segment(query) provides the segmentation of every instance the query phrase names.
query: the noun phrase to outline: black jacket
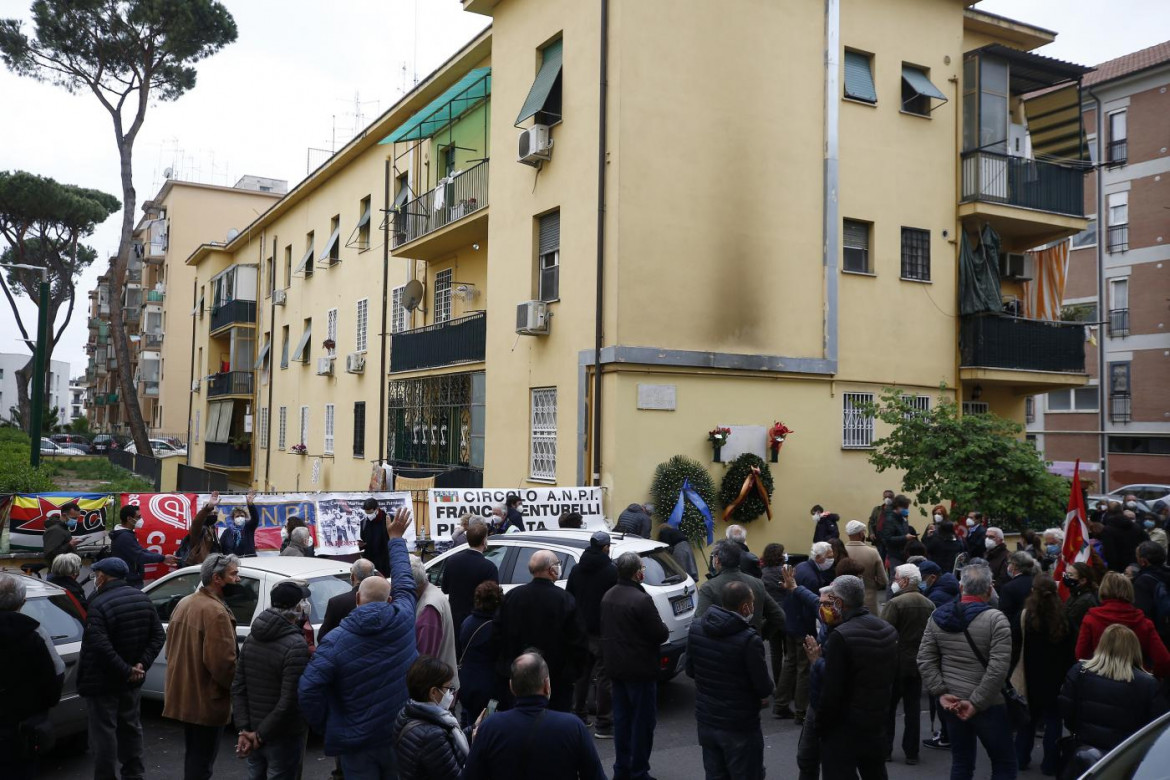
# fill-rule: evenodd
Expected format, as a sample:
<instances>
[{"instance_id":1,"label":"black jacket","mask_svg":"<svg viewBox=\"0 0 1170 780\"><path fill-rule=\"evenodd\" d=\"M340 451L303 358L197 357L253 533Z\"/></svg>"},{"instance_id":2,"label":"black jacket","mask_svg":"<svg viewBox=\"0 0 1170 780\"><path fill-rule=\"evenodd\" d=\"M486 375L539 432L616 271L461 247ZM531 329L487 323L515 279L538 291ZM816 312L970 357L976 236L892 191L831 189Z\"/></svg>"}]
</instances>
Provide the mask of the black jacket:
<instances>
[{"instance_id":1,"label":"black jacket","mask_svg":"<svg viewBox=\"0 0 1170 780\"><path fill-rule=\"evenodd\" d=\"M840 538L838 525L839 515L832 513L823 513L817 521L814 530L813 542L825 541Z\"/></svg>"},{"instance_id":2,"label":"black jacket","mask_svg":"<svg viewBox=\"0 0 1170 780\"><path fill-rule=\"evenodd\" d=\"M1024 634L1023 652L1021 661L1024 665L1026 688L1025 692L1032 713L1037 716L1056 703L1061 687L1070 668L1075 662L1074 648L1077 636L1068 632L1058 641L1052 641L1045 632L1022 626Z\"/></svg>"},{"instance_id":3,"label":"black jacket","mask_svg":"<svg viewBox=\"0 0 1170 780\"><path fill-rule=\"evenodd\" d=\"M498 713L482 722L472 747L461 780L604 780L606 776L599 759L594 742L585 725L576 715L547 710L548 700L542 696L518 697L514 708Z\"/></svg>"},{"instance_id":4,"label":"black jacket","mask_svg":"<svg viewBox=\"0 0 1170 780\"><path fill-rule=\"evenodd\" d=\"M325 613L317 637L317 644L321 643L329 632L338 627L341 621L356 608L357 587L355 586L351 591L333 596L328 600Z\"/></svg>"},{"instance_id":5,"label":"black jacket","mask_svg":"<svg viewBox=\"0 0 1170 780\"><path fill-rule=\"evenodd\" d=\"M584 550L579 561L569 573L566 589L574 598L584 623L587 634L594 637L602 635L601 610L602 598L617 582L617 573L615 565L606 552L591 546Z\"/></svg>"},{"instance_id":6,"label":"black jacket","mask_svg":"<svg viewBox=\"0 0 1170 780\"><path fill-rule=\"evenodd\" d=\"M0 709L0 726L14 726L32 717L44 714L59 701L62 688L62 678L57 676L52 657L43 637L38 632L38 621L19 612L1 611L0 616L0 652L8 672L0 680L0 700L5 703Z\"/></svg>"},{"instance_id":7,"label":"black jacket","mask_svg":"<svg viewBox=\"0 0 1170 780\"><path fill-rule=\"evenodd\" d=\"M1009 579L1007 568L1010 552L1005 544L1000 544L990 550L986 550L985 557L991 569L994 585L997 591L1003 587Z\"/></svg>"},{"instance_id":8,"label":"black jacket","mask_svg":"<svg viewBox=\"0 0 1170 780\"><path fill-rule=\"evenodd\" d=\"M986 534L986 527L982 524L978 524L968 529L965 541L966 548L969 558L981 558L985 557L987 552L985 544Z\"/></svg>"},{"instance_id":9,"label":"black jacket","mask_svg":"<svg viewBox=\"0 0 1170 780\"><path fill-rule=\"evenodd\" d=\"M1021 641L1020 614L1032 589L1033 575L1029 574L1022 574L1012 578L997 588L999 599L999 609L1008 619L1012 630L1013 644L1013 663L1017 660Z\"/></svg>"},{"instance_id":10,"label":"black jacket","mask_svg":"<svg viewBox=\"0 0 1170 780\"><path fill-rule=\"evenodd\" d=\"M78 693L83 696L112 695L141 686L142 682L132 683L127 679L133 666L140 663L147 671L162 648L166 637L156 610L147 596L124 580L116 579L106 582L96 593L90 605L78 662Z\"/></svg>"},{"instance_id":11,"label":"black jacket","mask_svg":"<svg viewBox=\"0 0 1170 780\"><path fill-rule=\"evenodd\" d=\"M695 716L698 724L715 729L739 732L749 732L760 728L760 701L773 692L773 682L767 668L762 638L740 615L718 606L712 606L698 619L693 620L689 632L686 659L686 673L695 680L696 693ZM888 706L889 694L883 704Z\"/></svg>"},{"instance_id":12,"label":"black jacket","mask_svg":"<svg viewBox=\"0 0 1170 780\"><path fill-rule=\"evenodd\" d=\"M650 538L653 521L642 505L633 503L620 513L614 531L624 533L638 536L642 538Z\"/></svg>"},{"instance_id":13,"label":"black jacket","mask_svg":"<svg viewBox=\"0 0 1170 780\"><path fill-rule=\"evenodd\" d=\"M83 588L74 577L63 575L51 574L47 577L47 581L60 587L66 590L76 599L82 610L84 619L88 611L88 600Z\"/></svg>"},{"instance_id":14,"label":"black jacket","mask_svg":"<svg viewBox=\"0 0 1170 780\"><path fill-rule=\"evenodd\" d=\"M1078 591L1065 602L1065 614L1069 622L1070 632L1073 637L1078 637L1083 619L1089 610L1100 605L1100 601L1095 591L1091 590Z\"/></svg>"},{"instance_id":15,"label":"black jacket","mask_svg":"<svg viewBox=\"0 0 1170 780\"><path fill-rule=\"evenodd\" d=\"M474 610L474 593L477 586L486 581L500 581L496 564L486 558L482 552L469 548L453 555L447 560L443 568L441 588L448 597L456 634L466 618Z\"/></svg>"},{"instance_id":16,"label":"black jacket","mask_svg":"<svg viewBox=\"0 0 1170 780\"><path fill-rule=\"evenodd\" d=\"M523 532L527 530L523 516L519 510L514 507L511 507L506 510L506 517L502 529L505 533L510 527L514 527L518 531Z\"/></svg>"},{"instance_id":17,"label":"black jacket","mask_svg":"<svg viewBox=\"0 0 1170 780\"><path fill-rule=\"evenodd\" d=\"M229 517L228 527L224 529L220 535L220 542L221 552L228 554L234 554L241 557L256 555L255 542L255 533L260 521L259 510L253 504L245 504L249 514L249 519L238 530L234 525L234 521Z\"/></svg>"},{"instance_id":18,"label":"black jacket","mask_svg":"<svg viewBox=\"0 0 1170 780\"><path fill-rule=\"evenodd\" d=\"M1163 625L1157 618L1157 602L1156 593L1158 584L1162 583L1170 590L1170 568L1164 565L1158 567L1148 566L1142 569L1133 581L1135 596L1134 603L1154 624L1164 644L1170 647L1170 626Z\"/></svg>"},{"instance_id":19,"label":"black jacket","mask_svg":"<svg viewBox=\"0 0 1170 780\"><path fill-rule=\"evenodd\" d=\"M364 519L361 524L360 537L365 546L360 556L371 561L380 573L387 577L391 575L388 548L389 537L386 528L386 514L383 510L379 510L373 519Z\"/></svg>"},{"instance_id":20,"label":"black jacket","mask_svg":"<svg viewBox=\"0 0 1170 780\"><path fill-rule=\"evenodd\" d=\"M257 732L263 742L304 733L305 725L298 706L298 685L309 660L308 645L300 628L281 615L277 610L271 608L262 612L253 622L250 634L240 649L231 690L234 723L238 729Z\"/></svg>"},{"instance_id":21,"label":"black jacket","mask_svg":"<svg viewBox=\"0 0 1170 780\"><path fill-rule=\"evenodd\" d=\"M45 560L50 566L55 558L59 555L71 552L73 548L71 544L72 534L62 517L58 515L54 515L45 519L45 528L42 539Z\"/></svg>"},{"instance_id":22,"label":"black jacket","mask_svg":"<svg viewBox=\"0 0 1170 780\"><path fill-rule=\"evenodd\" d=\"M898 635L893 626L862 607L827 635L823 651L825 662L823 681L816 717L818 734L823 738L836 733L851 734L860 739L866 736L876 737L884 733L882 726L888 713L892 687L899 668Z\"/></svg>"},{"instance_id":23,"label":"black jacket","mask_svg":"<svg viewBox=\"0 0 1170 780\"><path fill-rule=\"evenodd\" d=\"M600 608L601 642L603 663L607 676L613 680L635 682L656 680L659 670L659 647L668 639L669 631L663 622L652 599L639 584L629 580L621 580L602 597Z\"/></svg>"},{"instance_id":24,"label":"black jacket","mask_svg":"<svg viewBox=\"0 0 1170 780\"><path fill-rule=\"evenodd\" d=\"M493 614L474 610L461 625L456 642L461 649L459 668L460 687L457 695L462 706L465 724L473 723L492 698L500 700L508 685L497 671L497 660L499 656L499 646Z\"/></svg>"},{"instance_id":25,"label":"black jacket","mask_svg":"<svg viewBox=\"0 0 1170 780\"><path fill-rule=\"evenodd\" d=\"M758 556L751 552L746 543L738 542L733 542L741 551L741 559L739 569L742 573L757 578L762 578L762 570Z\"/></svg>"},{"instance_id":26,"label":"black jacket","mask_svg":"<svg viewBox=\"0 0 1170 780\"><path fill-rule=\"evenodd\" d=\"M400 780L449 780L459 777L466 758L457 752L450 726L443 723L435 705L428 705L409 699L397 717L394 742Z\"/></svg>"},{"instance_id":27,"label":"black jacket","mask_svg":"<svg viewBox=\"0 0 1170 780\"><path fill-rule=\"evenodd\" d=\"M937 564L944 573L953 573L955 561L959 555L965 551L963 542L952 535L944 538L937 532L924 539L924 544L927 549L928 559Z\"/></svg>"},{"instance_id":28,"label":"black jacket","mask_svg":"<svg viewBox=\"0 0 1170 780\"><path fill-rule=\"evenodd\" d=\"M904 550L909 539L914 537L910 535L909 521L896 510L884 514L879 520L878 536L887 557L900 562L904 562L906 557Z\"/></svg>"},{"instance_id":29,"label":"black jacket","mask_svg":"<svg viewBox=\"0 0 1170 780\"><path fill-rule=\"evenodd\" d=\"M503 600L496 620L500 644L498 671L505 677L510 676L511 662L529 648L536 648L540 650L549 668L552 685L571 685L579 672L587 645L583 622L573 596L546 579L539 578L510 591Z\"/></svg>"},{"instance_id":30,"label":"black jacket","mask_svg":"<svg viewBox=\"0 0 1170 780\"><path fill-rule=\"evenodd\" d=\"M1059 696L1059 706L1065 725L1085 744L1107 752L1167 711L1167 703L1160 693L1157 680L1140 669L1134 669L1132 682L1114 681L1092 672L1082 672L1084 666L1079 662L1069 670Z\"/></svg>"},{"instance_id":31,"label":"black jacket","mask_svg":"<svg viewBox=\"0 0 1170 780\"><path fill-rule=\"evenodd\" d=\"M1107 514L1104 520L1102 531L1097 535L1102 544L1104 558L1109 571L1123 572L1129 565L1136 563L1136 547L1148 538L1143 528L1121 514Z\"/></svg>"},{"instance_id":32,"label":"black jacket","mask_svg":"<svg viewBox=\"0 0 1170 780\"><path fill-rule=\"evenodd\" d=\"M129 573L125 579L130 585L141 588L144 580L144 566L148 564L159 563L165 559L163 554L150 552L142 548L136 537L134 530L120 527L112 531L109 536L111 544L110 554L123 560L129 568Z\"/></svg>"}]
</instances>

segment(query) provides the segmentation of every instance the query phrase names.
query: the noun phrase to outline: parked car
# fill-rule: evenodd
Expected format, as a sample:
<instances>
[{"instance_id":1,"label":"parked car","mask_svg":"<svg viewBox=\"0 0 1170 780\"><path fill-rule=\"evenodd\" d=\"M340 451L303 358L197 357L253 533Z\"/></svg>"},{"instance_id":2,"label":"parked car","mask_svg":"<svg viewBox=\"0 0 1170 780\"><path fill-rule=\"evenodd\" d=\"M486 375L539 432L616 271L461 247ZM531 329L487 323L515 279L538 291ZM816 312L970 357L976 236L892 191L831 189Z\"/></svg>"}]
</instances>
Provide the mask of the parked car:
<instances>
[{"instance_id":1,"label":"parked car","mask_svg":"<svg viewBox=\"0 0 1170 780\"><path fill-rule=\"evenodd\" d=\"M636 552L641 556L645 570L644 589L653 599L661 618L669 630L669 635L660 652L661 679L668 680L683 669L687 636L697 600L697 585L671 555L667 544L611 531L611 557L615 559L625 552ZM537 550L548 549L557 555L561 565L558 586L565 587L570 572L588 546L593 530L530 531L488 537L486 556L499 568L500 584L504 592L531 581L528 564L530 558ZM452 554L467 548L465 544L450 549L426 564L428 579L436 585L440 584L445 563Z\"/></svg>"},{"instance_id":2,"label":"parked car","mask_svg":"<svg viewBox=\"0 0 1170 780\"><path fill-rule=\"evenodd\" d=\"M88 453L76 448L59 445L48 438L42 437L40 445L40 452L42 456L82 456Z\"/></svg>"},{"instance_id":3,"label":"parked car","mask_svg":"<svg viewBox=\"0 0 1170 780\"><path fill-rule=\"evenodd\" d=\"M278 582L289 579L303 580L310 590L311 613L310 621L315 631L320 629L328 600L332 597L350 590L350 564L324 558L309 558L265 556L243 558L240 562L241 589L226 600L236 619L238 644L242 644L249 634L254 617L268 607L271 589ZM200 581L200 566L191 566L174 571L147 585L144 590L154 605L165 628L175 607L181 599L195 591ZM147 673L143 688L143 697L162 700L165 692L166 660L165 653L161 653Z\"/></svg>"},{"instance_id":4,"label":"parked car","mask_svg":"<svg viewBox=\"0 0 1170 780\"><path fill-rule=\"evenodd\" d=\"M1125 486L1112 491L1104 496L1107 500L1123 501L1125 496L1132 494L1141 502L1150 505L1160 500L1170 503L1170 485L1160 484L1135 484Z\"/></svg>"},{"instance_id":5,"label":"parked car","mask_svg":"<svg viewBox=\"0 0 1170 780\"><path fill-rule=\"evenodd\" d=\"M169 439L157 439L153 438L149 440L152 450L153 457L162 458L176 456L183 456L187 455L187 450L183 447L176 446ZM137 449L136 444L132 441L124 447L124 451L129 454L137 454Z\"/></svg>"},{"instance_id":6,"label":"parked car","mask_svg":"<svg viewBox=\"0 0 1170 780\"><path fill-rule=\"evenodd\" d=\"M70 433L64 433L60 434L55 434L50 437L51 440L59 445L74 448L80 450L84 453L89 454L92 448L91 444L87 437L78 434Z\"/></svg>"},{"instance_id":7,"label":"parked car","mask_svg":"<svg viewBox=\"0 0 1170 780\"><path fill-rule=\"evenodd\" d=\"M127 437L119 435L103 434L98 434L92 441L92 452L95 454L108 454L112 449L115 450L121 449L132 441Z\"/></svg>"},{"instance_id":8,"label":"parked car","mask_svg":"<svg viewBox=\"0 0 1170 780\"><path fill-rule=\"evenodd\" d=\"M1167 776L1166 766L1170 763L1170 714L1166 714L1152 722L1112 750L1081 776L1081 780L1109 780L1124 778L1161 778Z\"/></svg>"}]
</instances>

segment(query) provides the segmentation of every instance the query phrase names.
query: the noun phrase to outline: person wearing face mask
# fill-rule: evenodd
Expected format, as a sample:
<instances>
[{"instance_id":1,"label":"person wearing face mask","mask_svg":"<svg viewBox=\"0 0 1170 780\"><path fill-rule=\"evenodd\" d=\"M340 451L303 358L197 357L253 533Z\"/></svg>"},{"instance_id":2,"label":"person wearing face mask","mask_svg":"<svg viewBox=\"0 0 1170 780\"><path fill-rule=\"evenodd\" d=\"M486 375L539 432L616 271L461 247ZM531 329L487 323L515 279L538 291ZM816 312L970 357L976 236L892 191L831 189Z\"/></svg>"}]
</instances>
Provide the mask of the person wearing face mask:
<instances>
[{"instance_id":1,"label":"person wearing face mask","mask_svg":"<svg viewBox=\"0 0 1170 780\"><path fill-rule=\"evenodd\" d=\"M469 752L469 740L452 711L458 686L453 668L438 658L422 654L411 666L406 675L407 689L410 697L397 717L394 741L397 755L399 776L403 778L457 778L466 763Z\"/></svg>"},{"instance_id":2,"label":"person wearing face mask","mask_svg":"<svg viewBox=\"0 0 1170 780\"><path fill-rule=\"evenodd\" d=\"M45 528L43 536L43 545L45 562L51 569L54 559L59 555L71 552L79 545L81 540L73 537L81 515L81 511L77 503L71 502L62 506L60 513L48 516L45 521Z\"/></svg>"},{"instance_id":3,"label":"person wearing face mask","mask_svg":"<svg viewBox=\"0 0 1170 780\"><path fill-rule=\"evenodd\" d=\"M1146 532L1150 541L1158 544L1166 551L1170 540L1165 529L1159 523L1157 514L1147 514L1143 520L1142 525Z\"/></svg>"},{"instance_id":4,"label":"person wearing face mask","mask_svg":"<svg viewBox=\"0 0 1170 780\"><path fill-rule=\"evenodd\" d=\"M927 550L927 557L937 565L942 572L954 572L956 559L964 552L964 543L956 537L955 527L945 516L936 513L935 518L942 517L941 521L937 519L934 533L925 538L924 543Z\"/></svg>"},{"instance_id":5,"label":"person wearing face mask","mask_svg":"<svg viewBox=\"0 0 1170 780\"><path fill-rule=\"evenodd\" d=\"M893 502L895 495L894 491L886 489L883 493L882 502L871 509L868 524L869 540L873 543L884 560L886 551L880 537L880 533L885 517L893 512Z\"/></svg>"},{"instance_id":6,"label":"person wearing face mask","mask_svg":"<svg viewBox=\"0 0 1170 780\"><path fill-rule=\"evenodd\" d=\"M1071 636L1079 635L1083 619L1087 612L1100 604L1097 592L1096 581L1093 569L1086 563L1076 562L1064 571L1062 582L1069 595L1064 604L1065 615L1069 623Z\"/></svg>"},{"instance_id":7,"label":"person wearing face mask","mask_svg":"<svg viewBox=\"0 0 1170 780\"><path fill-rule=\"evenodd\" d=\"M120 526L110 533L110 556L122 559L130 568L125 580L129 585L141 589L144 582L144 567L149 564L162 563L173 566L178 562L174 555L165 555L148 551L143 548L136 537L136 531L144 526L138 505L125 505L119 511Z\"/></svg>"},{"instance_id":8,"label":"person wearing face mask","mask_svg":"<svg viewBox=\"0 0 1170 780\"><path fill-rule=\"evenodd\" d=\"M259 525L260 519L259 511L254 504L256 491L252 489L247 493L245 506L234 506L231 511L231 516L226 528L221 532L219 540L222 553L233 554L239 557L252 557L256 556L255 541L255 532Z\"/></svg>"},{"instance_id":9,"label":"person wearing face mask","mask_svg":"<svg viewBox=\"0 0 1170 780\"><path fill-rule=\"evenodd\" d=\"M987 528L982 513L976 512L970 512L967 517L965 523L967 530L965 538L966 551L969 559L978 558L984 558L986 554L986 538Z\"/></svg>"},{"instance_id":10,"label":"person wearing face mask","mask_svg":"<svg viewBox=\"0 0 1170 780\"><path fill-rule=\"evenodd\" d=\"M86 618L88 607L88 602L84 589L77 579L80 574L81 566L81 559L76 553L65 553L54 558L47 581L65 589L69 597L79 609L83 622Z\"/></svg>"},{"instance_id":11,"label":"person wearing face mask","mask_svg":"<svg viewBox=\"0 0 1170 780\"><path fill-rule=\"evenodd\" d=\"M809 559L797 565L794 572L794 582L798 587L788 591L783 607L785 611L785 631L784 662L776 688L773 715L781 719L794 718L796 725L803 725L809 702L810 667L808 657L804 650L805 637L816 636L817 608L799 595L800 587L815 595L832 581L835 561L831 546L826 542L819 542L812 545Z\"/></svg>"},{"instance_id":12,"label":"person wearing face mask","mask_svg":"<svg viewBox=\"0 0 1170 780\"><path fill-rule=\"evenodd\" d=\"M1020 615L1025 603L1032 591L1035 574L1041 573L1035 561L1027 552L1017 551L1009 555L1007 565L1008 579L1000 586L996 586L999 597L999 610L1008 618L1013 638L1013 649L1012 662L1014 667L1019 658L1022 638Z\"/></svg>"},{"instance_id":13,"label":"person wearing face mask","mask_svg":"<svg viewBox=\"0 0 1170 780\"><path fill-rule=\"evenodd\" d=\"M1002 529L995 527L987 527L984 541L985 549L984 558L991 568L995 587L998 591L1009 579L1008 564L1009 551L1005 543Z\"/></svg>"},{"instance_id":14,"label":"person wearing face mask","mask_svg":"<svg viewBox=\"0 0 1170 780\"><path fill-rule=\"evenodd\" d=\"M309 650L298 625L304 617L310 589L289 579L275 584L270 593L270 607L254 617L250 634L241 647L231 688L233 719L238 732L236 755L247 759L251 778L297 778L303 762L307 730L299 708L296 693L298 683L309 661Z\"/></svg>"},{"instance_id":15,"label":"person wearing face mask","mask_svg":"<svg viewBox=\"0 0 1170 780\"><path fill-rule=\"evenodd\" d=\"M877 550L864 541L866 532L865 525L858 520L848 521L846 528L848 541L844 546L850 560L857 560L861 567L861 576L866 586L866 607L873 615L878 613L878 595L886 590L889 583L884 564Z\"/></svg>"},{"instance_id":16,"label":"person wearing face mask","mask_svg":"<svg viewBox=\"0 0 1170 780\"><path fill-rule=\"evenodd\" d=\"M824 508L819 504L812 507L810 514L811 518L815 525L813 542L829 541L840 537L838 525L839 515L833 513L825 512Z\"/></svg>"},{"instance_id":17,"label":"person wearing face mask","mask_svg":"<svg viewBox=\"0 0 1170 780\"><path fill-rule=\"evenodd\" d=\"M1167 557L1164 547L1153 541L1146 541L1137 546L1136 555L1139 571L1132 581L1135 593L1134 603L1154 624L1164 644L1170 647L1170 620L1166 619L1167 611L1170 606L1170 568L1166 564Z\"/></svg>"},{"instance_id":18,"label":"person wearing face mask","mask_svg":"<svg viewBox=\"0 0 1170 780\"><path fill-rule=\"evenodd\" d=\"M381 509L377 500L371 497L365 500L363 504L364 519L361 521L359 546L361 557L369 559L383 576L390 576L390 565L388 549L388 543L389 539L386 534L386 513Z\"/></svg>"},{"instance_id":19,"label":"person wearing face mask","mask_svg":"<svg viewBox=\"0 0 1170 780\"><path fill-rule=\"evenodd\" d=\"M1063 529L1054 527L1047 529L1043 532L1041 546L1038 551L1038 561L1042 569L1047 572L1051 572L1057 561L1061 556L1064 538Z\"/></svg>"},{"instance_id":20,"label":"person wearing face mask","mask_svg":"<svg viewBox=\"0 0 1170 780\"><path fill-rule=\"evenodd\" d=\"M888 514L885 519L879 532L879 538L884 547L887 566L890 571L906 561L905 547L909 540L917 538L917 534L908 522L910 502L909 498L903 495L899 495L894 498L893 505L894 512Z\"/></svg>"},{"instance_id":21,"label":"person wearing face mask","mask_svg":"<svg viewBox=\"0 0 1170 780\"><path fill-rule=\"evenodd\" d=\"M893 595L884 607L882 618L893 626L897 634L899 660L886 725L886 756L892 755L897 713L900 704L904 717L902 747L907 764L917 764L919 755L921 679L916 660L923 633L936 605L920 591L921 571L916 564L904 564L895 569L895 578L890 587Z\"/></svg>"},{"instance_id":22,"label":"person wearing face mask","mask_svg":"<svg viewBox=\"0 0 1170 780\"><path fill-rule=\"evenodd\" d=\"M1102 528L1097 534L1102 546L1102 555L1110 571L1122 572L1129 566L1137 562L1135 552L1139 544L1148 539L1146 532L1136 521L1136 514L1131 510L1118 508L1107 513Z\"/></svg>"}]
</instances>

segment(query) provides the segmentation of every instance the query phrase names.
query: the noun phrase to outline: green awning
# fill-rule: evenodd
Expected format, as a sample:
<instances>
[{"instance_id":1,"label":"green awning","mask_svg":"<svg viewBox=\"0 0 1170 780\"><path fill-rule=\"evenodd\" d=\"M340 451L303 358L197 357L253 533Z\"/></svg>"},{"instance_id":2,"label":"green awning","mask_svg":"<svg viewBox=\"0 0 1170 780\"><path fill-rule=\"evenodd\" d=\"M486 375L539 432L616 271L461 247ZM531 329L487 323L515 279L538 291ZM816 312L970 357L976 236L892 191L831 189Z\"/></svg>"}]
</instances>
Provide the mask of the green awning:
<instances>
[{"instance_id":1,"label":"green awning","mask_svg":"<svg viewBox=\"0 0 1170 780\"><path fill-rule=\"evenodd\" d=\"M903 79L917 94L928 97L946 101L947 97L933 84L922 70L908 65L903 65L902 74Z\"/></svg>"},{"instance_id":2,"label":"green awning","mask_svg":"<svg viewBox=\"0 0 1170 780\"><path fill-rule=\"evenodd\" d=\"M561 75L562 63L563 40L559 40L550 44L544 48L542 64L532 86L516 120L517 125L542 111L557 79Z\"/></svg>"},{"instance_id":3,"label":"green awning","mask_svg":"<svg viewBox=\"0 0 1170 780\"><path fill-rule=\"evenodd\" d=\"M844 58L844 93L846 97L872 103L877 103L876 90L870 66L870 55L858 52L846 51Z\"/></svg>"},{"instance_id":4,"label":"green awning","mask_svg":"<svg viewBox=\"0 0 1170 780\"><path fill-rule=\"evenodd\" d=\"M491 94L491 67L485 67L472 70L428 105L413 116L379 143L389 144L401 141L421 140L432 136L486 99Z\"/></svg>"}]
</instances>

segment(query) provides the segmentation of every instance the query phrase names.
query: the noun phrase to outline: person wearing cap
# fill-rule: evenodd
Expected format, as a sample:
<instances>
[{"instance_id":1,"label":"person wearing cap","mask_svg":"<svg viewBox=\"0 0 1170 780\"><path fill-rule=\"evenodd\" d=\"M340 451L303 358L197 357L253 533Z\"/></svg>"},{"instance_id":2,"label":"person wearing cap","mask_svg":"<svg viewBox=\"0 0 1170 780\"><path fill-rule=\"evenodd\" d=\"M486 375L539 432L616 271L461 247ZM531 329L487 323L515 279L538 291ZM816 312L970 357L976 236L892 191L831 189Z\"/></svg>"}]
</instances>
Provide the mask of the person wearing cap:
<instances>
[{"instance_id":1,"label":"person wearing cap","mask_svg":"<svg viewBox=\"0 0 1170 780\"><path fill-rule=\"evenodd\" d=\"M555 711L570 712L573 688L587 651L585 628L575 597L555 585L560 578L561 568L557 554L547 550L538 550L527 560L531 581L512 590L504 598L497 620L500 643L497 670L505 678L509 675L514 660L530 648L538 650L548 665L551 683L548 708Z\"/></svg>"},{"instance_id":2,"label":"person wearing cap","mask_svg":"<svg viewBox=\"0 0 1170 780\"><path fill-rule=\"evenodd\" d=\"M920 589L934 604L936 608L956 599L960 593L960 585L958 580L950 571L944 571L933 561L925 560L917 564L921 576Z\"/></svg>"},{"instance_id":3,"label":"person wearing cap","mask_svg":"<svg viewBox=\"0 0 1170 780\"><path fill-rule=\"evenodd\" d=\"M298 705L297 687L309 659L309 651L299 626L309 611L309 588L299 582L287 580L277 583L271 590L270 607L255 617L250 634L241 647L231 688L233 719L238 732L236 753L248 761L250 778L295 778L299 776L305 750L306 726Z\"/></svg>"},{"instance_id":4,"label":"person wearing cap","mask_svg":"<svg viewBox=\"0 0 1170 780\"><path fill-rule=\"evenodd\" d=\"M854 560L862 565L861 577L865 585L865 606L874 615L878 615L878 594L885 591L889 583L884 563L881 556L876 549L865 541L866 525L858 520L850 520L845 527L848 540L845 544L846 551L850 560Z\"/></svg>"},{"instance_id":5,"label":"person wearing cap","mask_svg":"<svg viewBox=\"0 0 1170 780\"><path fill-rule=\"evenodd\" d=\"M580 719L589 726L588 699L596 675L596 709L595 736L600 739L608 739L613 737L612 704L610 679L602 659L602 627L601 622L602 598L618 581L617 569L610 556L611 538L606 531L596 531L591 537L589 546L569 574L566 590L575 598L584 623L587 636L588 650L581 672L574 687L573 709Z\"/></svg>"},{"instance_id":6,"label":"person wearing cap","mask_svg":"<svg viewBox=\"0 0 1170 780\"><path fill-rule=\"evenodd\" d=\"M360 538L358 544L362 557L371 561L382 576L390 576L390 562L388 550L389 539L386 529L386 513L381 508L376 498L370 497L365 500L363 504L364 515L361 521L360 532Z\"/></svg>"},{"instance_id":7,"label":"person wearing cap","mask_svg":"<svg viewBox=\"0 0 1170 780\"><path fill-rule=\"evenodd\" d=\"M88 718L89 748L93 756L94 776L98 778L115 778L120 760L122 778L142 778L144 773L142 729L140 719L141 688L146 673L163 647L166 636L158 615L149 597L128 582L129 566L120 558L108 557L91 564L97 588L90 602L78 660L77 693L85 699Z\"/></svg>"}]
</instances>

